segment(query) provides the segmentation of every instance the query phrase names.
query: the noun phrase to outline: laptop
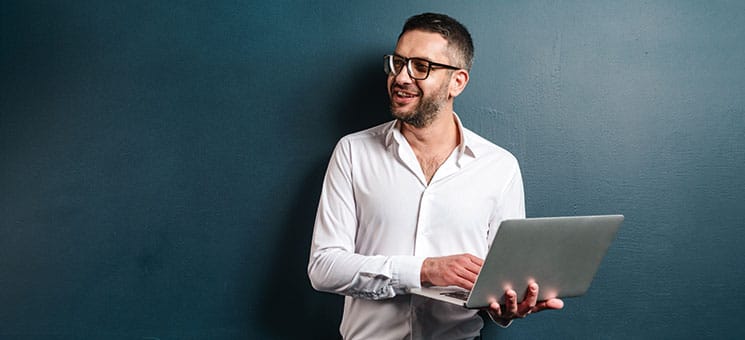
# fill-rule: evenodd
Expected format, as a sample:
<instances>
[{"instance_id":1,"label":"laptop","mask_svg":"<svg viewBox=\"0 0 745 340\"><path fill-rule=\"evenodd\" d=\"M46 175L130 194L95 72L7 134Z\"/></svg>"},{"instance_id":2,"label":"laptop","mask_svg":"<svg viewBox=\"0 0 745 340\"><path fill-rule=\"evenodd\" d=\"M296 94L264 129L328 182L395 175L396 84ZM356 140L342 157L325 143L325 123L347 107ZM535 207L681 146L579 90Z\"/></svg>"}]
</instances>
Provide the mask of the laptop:
<instances>
[{"instance_id":1,"label":"laptop","mask_svg":"<svg viewBox=\"0 0 745 340\"><path fill-rule=\"evenodd\" d=\"M586 293L599 266L613 240L624 218L624 215L597 215L595 216L549 217L506 220L501 223L496 235L472 290L468 291L458 287L426 287L410 289L409 293L463 306L472 309L488 307L492 299L504 305L504 289L513 288L518 296L518 302L523 301L529 282L534 281L540 285L538 302L554 298L576 297Z\"/></svg>"}]
</instances>

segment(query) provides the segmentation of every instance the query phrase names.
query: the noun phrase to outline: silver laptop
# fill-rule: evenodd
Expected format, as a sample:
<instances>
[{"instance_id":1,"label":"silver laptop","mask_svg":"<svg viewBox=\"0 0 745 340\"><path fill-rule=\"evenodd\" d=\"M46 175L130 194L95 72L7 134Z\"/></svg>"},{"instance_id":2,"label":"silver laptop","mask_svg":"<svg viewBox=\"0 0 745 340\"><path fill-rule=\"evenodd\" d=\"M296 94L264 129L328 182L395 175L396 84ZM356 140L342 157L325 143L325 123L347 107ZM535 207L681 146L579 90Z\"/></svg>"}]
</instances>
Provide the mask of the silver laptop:
<instances>
[{"instance_id":1,"label":"silver laptop","mask_svg":"<svg viewBox=\"0 0 745 340\"><path fill-rule=\"evenodd\" d=\"M529 282L534 281L539 284L539 302L553 298L573 297L583 295L587 290L620 225L624 219L624 215L602 215L598 216L554 217L506 220L501 223L485 261L473 288L470 292L458 287L426 287L410 290L410 293L464 306L468 308L480 308L487 307L492 299L502 304L504 291L508 288L514 289L518 296L518 302L522 302Z\"/></svg>"}]
</instances>

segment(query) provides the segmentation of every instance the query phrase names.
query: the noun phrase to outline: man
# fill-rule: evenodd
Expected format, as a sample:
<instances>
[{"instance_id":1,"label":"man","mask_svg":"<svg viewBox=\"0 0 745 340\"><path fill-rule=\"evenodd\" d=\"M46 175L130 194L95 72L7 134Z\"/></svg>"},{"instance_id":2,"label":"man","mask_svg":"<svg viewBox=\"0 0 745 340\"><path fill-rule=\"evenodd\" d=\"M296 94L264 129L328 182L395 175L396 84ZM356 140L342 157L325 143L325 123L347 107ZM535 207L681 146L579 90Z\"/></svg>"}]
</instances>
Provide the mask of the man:
<instances>
[{"instance_id":1,"label":"man","mask_svg":"<svg viewBox=\"0 0 745 340\"><path fill-rule=\"evenodd\" d=\"M385 57L390 108L395 120L342 138L335 148L326 173L316 218L308 271L314 289L345 295L344 314L340 330L345 339L458 339L477 337L484 324L475 311L425 298L407 294L407 290L425 285L472 287L500 222L505 219L525 217L523 186L518 163L510 153L464 128L453 110L453 100L466 88L473 57L473 46L469 32L460 23L445 15L427 13L411 17L405 24L393 54ZM538 284L530 283L524 301L516 302L516 292L510 289L505 292L505 306L494 303L486 310L495 322L507 327L513 318L523 318L532 312L563 308L563 301L556 299L537 303Z\"/></svg>"}]
</instances>

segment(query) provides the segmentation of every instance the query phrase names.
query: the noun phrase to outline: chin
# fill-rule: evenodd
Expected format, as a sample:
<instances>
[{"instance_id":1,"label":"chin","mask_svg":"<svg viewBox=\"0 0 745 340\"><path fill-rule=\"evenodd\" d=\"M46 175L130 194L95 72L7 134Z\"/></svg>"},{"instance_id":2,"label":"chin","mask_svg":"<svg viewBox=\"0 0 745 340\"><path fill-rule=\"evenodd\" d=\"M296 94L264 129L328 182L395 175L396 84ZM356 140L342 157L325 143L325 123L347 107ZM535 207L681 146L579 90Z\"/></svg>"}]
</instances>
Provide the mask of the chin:
<instances>
[{"instance_id":1,"label":"chin","mask_svg":"<svg viewBox=\"0 0 745 340\"><path fill-rule=\"evenodd\" d=\"M403 111L392 109L391 108L391 113L394 118L402 120L406 120L414 116L415 114L414 112L408 111Z\"/></svg>"},{"instance_id":2,"label":"chin","mask_svg":"<svg viewBox=\"0 0 745 340\"><path fill-rule=\"evenodd\" d=\"M394 111L393 116L393 118L395 118L399 120L407 123L411 121L414 116L414 114L410 113L404 113L406 114L399 113L395 113Z\"/></svg>"}]
</instances>

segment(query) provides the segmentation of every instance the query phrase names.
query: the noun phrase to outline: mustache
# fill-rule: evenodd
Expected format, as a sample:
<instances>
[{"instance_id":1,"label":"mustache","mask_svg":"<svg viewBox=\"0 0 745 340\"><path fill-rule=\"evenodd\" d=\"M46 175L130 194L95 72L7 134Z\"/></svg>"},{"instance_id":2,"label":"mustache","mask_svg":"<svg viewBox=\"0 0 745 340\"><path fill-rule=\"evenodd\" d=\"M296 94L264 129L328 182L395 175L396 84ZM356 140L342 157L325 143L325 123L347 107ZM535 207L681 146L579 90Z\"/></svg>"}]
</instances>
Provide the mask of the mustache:
<instances>
[{"instance_id":1,"label":"mustache","mask_svg":"<svg viewBox=\"0 0 745 340\"><path fill-rule=\"evenodd\" d=\"M406 86L395 84L394 83L391 87L391 92L403 91L404 92L412 93L416 95L421 95L421 91L416 87L412 85Z\"/></svg>"}]
</instances>

